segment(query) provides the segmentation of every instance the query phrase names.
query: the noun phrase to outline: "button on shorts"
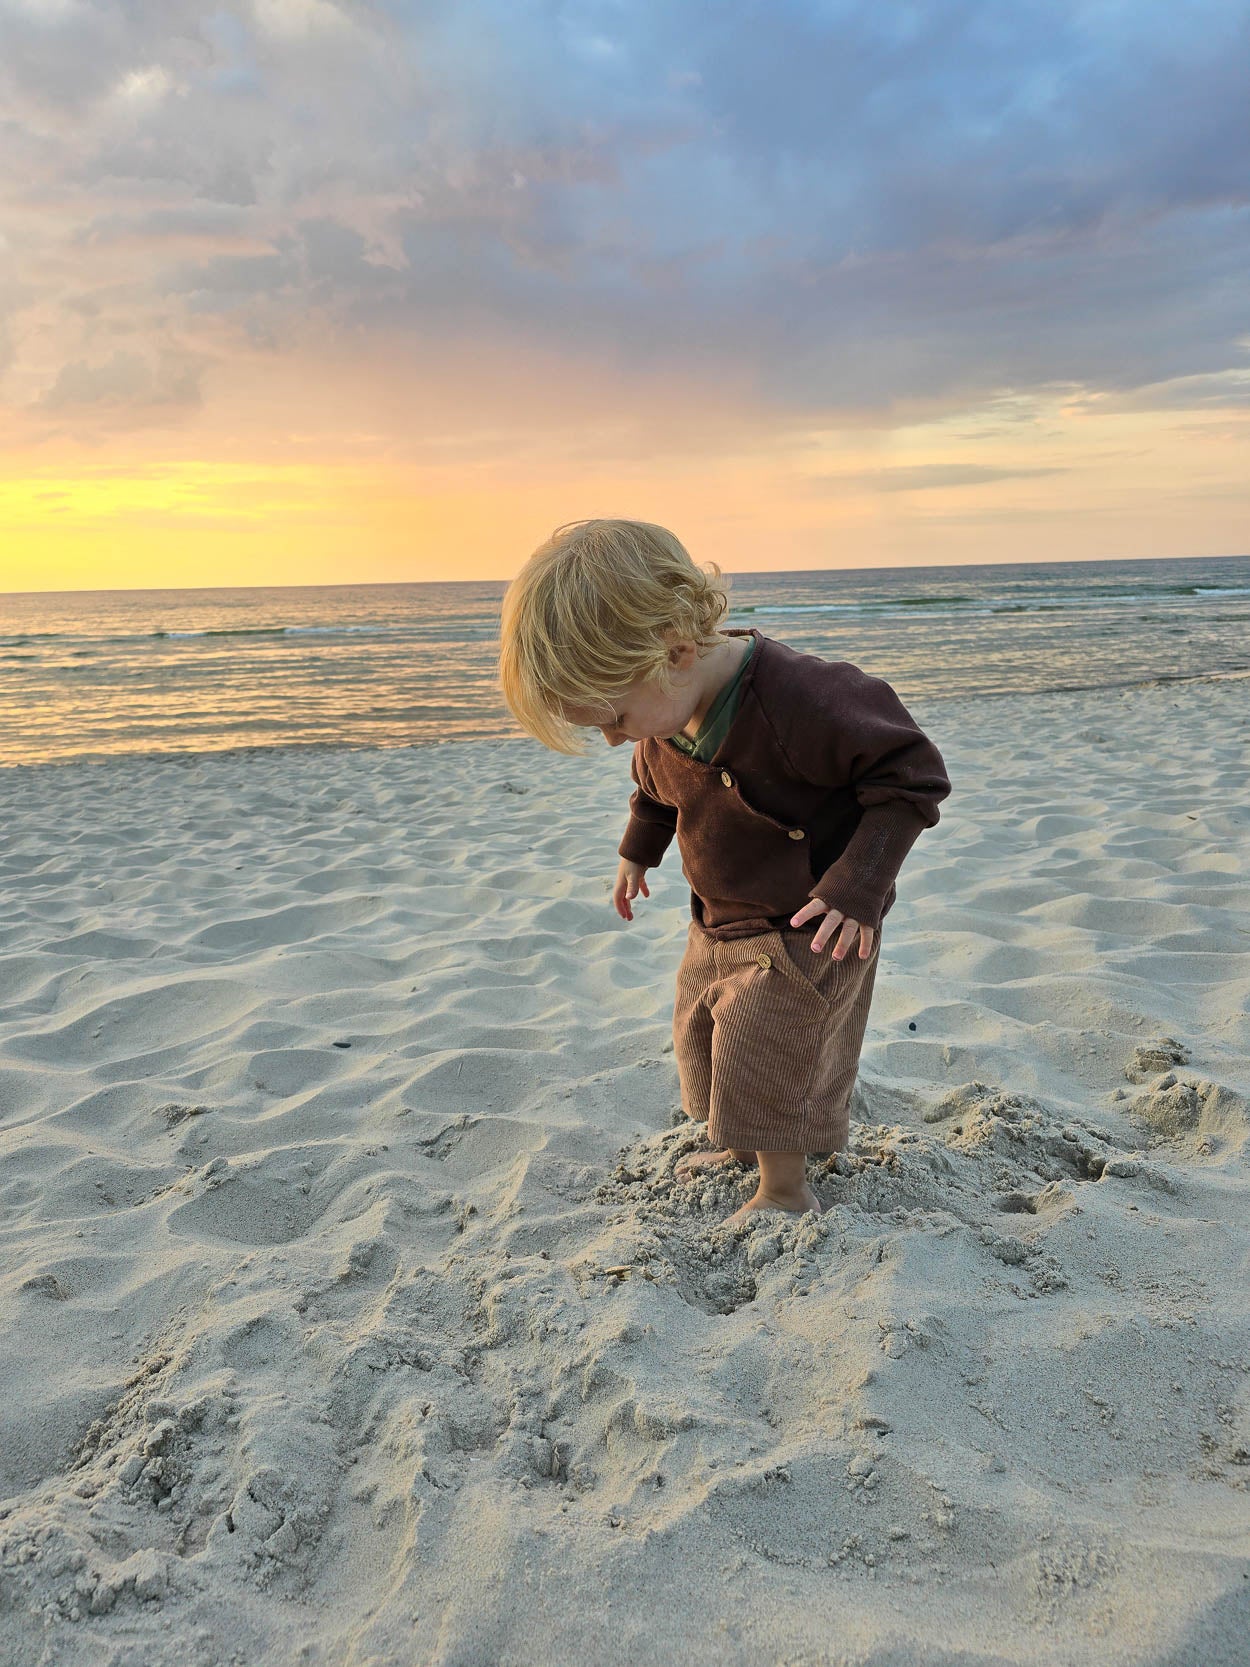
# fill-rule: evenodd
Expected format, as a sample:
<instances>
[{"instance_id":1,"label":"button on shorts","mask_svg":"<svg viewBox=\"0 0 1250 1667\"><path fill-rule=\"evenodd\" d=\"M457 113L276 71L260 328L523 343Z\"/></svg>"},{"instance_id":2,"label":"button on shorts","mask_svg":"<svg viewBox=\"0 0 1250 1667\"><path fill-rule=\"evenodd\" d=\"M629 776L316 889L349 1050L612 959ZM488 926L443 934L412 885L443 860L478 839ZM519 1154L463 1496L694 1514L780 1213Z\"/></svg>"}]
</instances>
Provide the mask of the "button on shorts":
<instances>
[{"instance_id":1,"label":"button on shorts","mask_svg":"<svg viewBox=\"0 0 1250 1667\"><path fill-rule=\"evenodd\" d=\"M865 1032L880 949L881 933L875 931L870 958L861 961L857 946L838 962L828 945L818 953L810 948L815 929L784 928L735 939L715 939L696 921L690 921L686 951L678 970L673 1024L674 1046L684 1109L691 1119L708 1122L707 1138L714 1146L756 1151L834 1152L846 1148L849 1130L849 1106Z\"/></svg>"}]
</instances>

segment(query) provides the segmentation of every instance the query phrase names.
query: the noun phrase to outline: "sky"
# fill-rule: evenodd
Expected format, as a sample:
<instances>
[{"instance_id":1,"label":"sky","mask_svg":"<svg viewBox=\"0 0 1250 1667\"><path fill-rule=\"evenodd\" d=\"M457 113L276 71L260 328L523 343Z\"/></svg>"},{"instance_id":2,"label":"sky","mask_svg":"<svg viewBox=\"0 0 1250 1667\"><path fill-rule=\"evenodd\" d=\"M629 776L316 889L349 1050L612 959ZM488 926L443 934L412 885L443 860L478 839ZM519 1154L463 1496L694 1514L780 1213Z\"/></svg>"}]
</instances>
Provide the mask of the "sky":
<instances>
[{"instance_id":1,"label":"sky","mask_svg":"<svg viewBox=\"0 0 1250 1667\"><path fill-rule=\"evenodd\" d=\"M509 577L557 524L597 514L665 522L693 553L731 571L1234 554L1250 552L1250 2L1152 0L565 0L259 0L210 8L168 0L0 0L0 591Z\"/></svg>"}]
</instances>

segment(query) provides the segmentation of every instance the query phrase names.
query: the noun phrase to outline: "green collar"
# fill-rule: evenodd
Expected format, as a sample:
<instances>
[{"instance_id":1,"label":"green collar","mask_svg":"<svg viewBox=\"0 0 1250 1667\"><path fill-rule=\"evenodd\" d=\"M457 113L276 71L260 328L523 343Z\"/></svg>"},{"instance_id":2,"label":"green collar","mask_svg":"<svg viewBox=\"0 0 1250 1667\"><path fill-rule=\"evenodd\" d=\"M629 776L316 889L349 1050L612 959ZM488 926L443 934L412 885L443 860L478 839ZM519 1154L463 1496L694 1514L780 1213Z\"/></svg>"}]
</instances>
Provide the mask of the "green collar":
<instances>
[{"instance_id":1,"label":"green collar","mask_svg":"<svg viewBox=\"0 0 1250 1667\"><path fill-rule=\"evenodd\" d=\"M752 635L748 640L748 650L735 673L718 693L693 739L683 733L668 737L673 745L697 761L707 762L715 755L737 712L743 679L754 654L757 639Z\"/></svg>"}]
</instances>

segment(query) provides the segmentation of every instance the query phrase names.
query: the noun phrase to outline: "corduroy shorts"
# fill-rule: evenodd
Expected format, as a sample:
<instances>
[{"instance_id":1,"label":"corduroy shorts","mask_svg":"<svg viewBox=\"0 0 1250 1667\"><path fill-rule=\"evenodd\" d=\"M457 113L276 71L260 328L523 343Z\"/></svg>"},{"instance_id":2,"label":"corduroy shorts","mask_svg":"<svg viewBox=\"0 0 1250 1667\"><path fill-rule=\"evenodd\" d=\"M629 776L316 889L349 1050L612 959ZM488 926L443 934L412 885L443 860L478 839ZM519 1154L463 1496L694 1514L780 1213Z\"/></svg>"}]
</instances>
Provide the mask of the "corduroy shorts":
<instances>
[{"instance_id":1,"label":"corduroy shorts","mask_svg":"<svg viewBox=\"0 0 1250 1667\"><path fill-rule=\"evenodd\" d=\"M861 961L856 948L836 962L828 945L817 954L810 947L814 929L783 928L737 939L716 939L691 920L686 951L678 970L673 1024L674 1046L684 1109L691 1119L708 1122L707 1138L714 1146L764 1151L828 1153L845 1149L849 1132L849 1109L875 980L881 937L876 931L870 958Z\"/></svg>"}]
</instances>

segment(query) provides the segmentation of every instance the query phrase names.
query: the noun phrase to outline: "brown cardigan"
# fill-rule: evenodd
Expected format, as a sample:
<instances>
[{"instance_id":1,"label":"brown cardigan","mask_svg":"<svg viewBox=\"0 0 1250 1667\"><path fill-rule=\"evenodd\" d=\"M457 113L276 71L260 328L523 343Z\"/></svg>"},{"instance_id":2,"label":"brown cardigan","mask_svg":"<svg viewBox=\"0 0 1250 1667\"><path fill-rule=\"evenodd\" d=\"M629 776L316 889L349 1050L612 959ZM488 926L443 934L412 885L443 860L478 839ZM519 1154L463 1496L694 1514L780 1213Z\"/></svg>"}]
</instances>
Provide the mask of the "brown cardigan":
<instances>
[{"instance_id":1,"label":"brown cardigan","mask_svg":"<svg viewBox=\"0 0 1250 1667\"><path fill-rule=\"evenodd\" d=\"M739 936L784 924L811 897L876 930L895 900L895 876L920 831L936 824L950 785L941 754L913 720L889 684L846 662L830 662L802 653L753 629L724 634L758 638L743 678L737 715L711 762L696 762L665 738L651 737L636 744L630 771L636 787L619 856L646 867L657 866L676 832L694 918L718 937Z\"/></svg>"}]
</instances>

